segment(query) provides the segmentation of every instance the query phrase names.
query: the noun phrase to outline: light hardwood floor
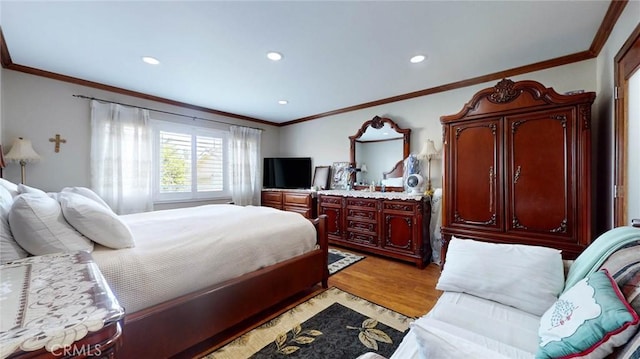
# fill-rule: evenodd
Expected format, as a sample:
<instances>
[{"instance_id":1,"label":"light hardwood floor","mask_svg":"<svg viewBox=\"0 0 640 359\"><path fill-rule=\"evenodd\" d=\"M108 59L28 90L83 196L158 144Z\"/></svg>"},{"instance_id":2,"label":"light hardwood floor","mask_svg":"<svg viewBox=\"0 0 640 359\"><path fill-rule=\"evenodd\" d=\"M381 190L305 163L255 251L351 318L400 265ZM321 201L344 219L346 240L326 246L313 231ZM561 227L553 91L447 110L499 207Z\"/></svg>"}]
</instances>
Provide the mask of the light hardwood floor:
<instances>
[{"instance_id":1,"label":"light hardwood floor","mask_svg":"<svg viewBox=\"0 0 640 359\"><path fill-rule=\"evenodd\" d=\"M418 317L423 315L431 309L442 293L434 288L440 274L440 268L434 264L430 264L424 269L418 269L415 265L353 250L336 247L337 249L364 255L366 258L352 265L329 277L329 287L333 286L377 304L410 317ZM204 355L220 347L239 335L260 325L287 310L292 308L325 290L319 286L299 295L282 305L259 315L196 347L189 349L175 358L200 358Z\"/></svg>"},{"instance_id":2,"label":"light hardwood floor","mask_svg":"<svg viewBox=\"0 0 640 359\"><path fill-rule=\"evenodd\" d=\"M424 269L418 269L414 264L388 259L370 254L358 253L366 256L366 258L329 277L329 286L333 286L405 315L412 317L422 316L431 309L442 292L435 289L435 285L440 275L440 268L432 263ZM359 253L350 249L344 249L349 252Z\"/></svg>"}]
</instances>

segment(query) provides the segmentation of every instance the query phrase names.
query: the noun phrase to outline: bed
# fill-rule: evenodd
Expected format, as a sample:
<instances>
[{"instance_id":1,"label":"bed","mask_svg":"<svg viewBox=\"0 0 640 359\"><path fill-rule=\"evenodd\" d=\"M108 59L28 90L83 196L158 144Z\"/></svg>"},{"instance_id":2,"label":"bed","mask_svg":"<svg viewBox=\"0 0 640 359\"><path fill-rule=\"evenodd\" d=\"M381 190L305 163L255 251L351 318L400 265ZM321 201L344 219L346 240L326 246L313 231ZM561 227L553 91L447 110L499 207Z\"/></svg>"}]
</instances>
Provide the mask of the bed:
<instances>
[{"instance_id":1,"label":"bed","mask_svg":"<svg viewBox=\"0 0 640 359\"><path fill-rule=\"evenodd\" d=\"M143 357L169 357L202 342L304 290L321 283L327 288L327 242L323 218L313 221L316 231L299 214L281 211L266 207L244 207L229 205L212 205L122 216L136 238L136 247L117 251L99 246L93 251L93 257L126 311L123 346L119 352L124 358ZM121 277L124 268L135 274L134 282ZM206 241L201 237L201 233L210 233ZM161 287L153 285L161 280L165 284ZM167 239L174 236L177 241ZM131 286L135 282L141 285Z\"/></svg>"},{"instance_id":2,"label":"bed","mask_svg":"<svg viewBox=\"0 0 640 359\"><path fill-rule=\"evenodd\" d=\"M211 338L217 338L228 329L259 313L320 284L326 289L328 278L327 260L328 246L324 216L310 221L296 213L282 211L267 207L223 205L211 205L117 216L86 188L67 188L58 193L47 193L21 185L1 195L2 212L11 227L15 241L29 253L50 249L59 238L35 238L40 218L51 218L46 225L66 240L90 242L93 259L126 312L121 345L118 351L118 358L163 358L175 356L203 342L211 343ZM116 246L103 240L117 239L116 223L122 223L135 242L135 246ZM91 237L102 234L102 242ZM103 228L99 233L90 233L97 228Z\"/></svg>"}]
</instances>

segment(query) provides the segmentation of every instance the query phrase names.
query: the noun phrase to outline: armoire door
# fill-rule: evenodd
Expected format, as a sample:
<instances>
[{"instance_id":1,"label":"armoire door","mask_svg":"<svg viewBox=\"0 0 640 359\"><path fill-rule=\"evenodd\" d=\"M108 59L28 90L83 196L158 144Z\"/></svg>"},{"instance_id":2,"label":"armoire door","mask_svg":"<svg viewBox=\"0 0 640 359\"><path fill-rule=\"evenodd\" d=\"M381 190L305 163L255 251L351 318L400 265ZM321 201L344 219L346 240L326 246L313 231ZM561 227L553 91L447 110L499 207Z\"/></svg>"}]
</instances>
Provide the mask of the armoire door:
<instances>
[{"instance_id":1,"label":"armoire door","mask_svg":"<svg viewBox=\"0 0 640 359\"><path fill-rule=\"evenodd\" d=\"M450 158L446 160L450 163L448 177L451 185L447 190L447 194L451 199L451 208L446 214L451 227L459 227L501 231L503 227L502 203L503 199L502 180L502 123L500 118L493 120L484 120L480 122L471 121L451 126L448 143Z\"/></svg>"},{"instance_id":2,"label":"armoire door","mask_svg":"<svg viewBox=\"0 0 640 359\"><path fill-rule=\"evenodd\" d=\"M536 232L542 234L571 238L574 230L574 221L572 203L575 195L572 191L573 185L570 179L574 177L573 152L575 107L570 107L506 117L505 125L505 167L506 219L507 231L523 231L529 233Z\"/></svg>"}]
</instances>

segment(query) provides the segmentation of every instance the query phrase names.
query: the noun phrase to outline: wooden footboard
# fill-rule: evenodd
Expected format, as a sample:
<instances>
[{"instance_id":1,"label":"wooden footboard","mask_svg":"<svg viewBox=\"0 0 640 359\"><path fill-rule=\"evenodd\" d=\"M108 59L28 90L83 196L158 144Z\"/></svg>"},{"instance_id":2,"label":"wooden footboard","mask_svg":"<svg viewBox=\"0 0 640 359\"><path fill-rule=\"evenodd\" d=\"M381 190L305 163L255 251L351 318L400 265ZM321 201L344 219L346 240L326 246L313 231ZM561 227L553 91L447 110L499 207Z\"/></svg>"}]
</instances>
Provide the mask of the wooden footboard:
<instances>
[{"instance_id":1,"label":"wooden footboard","mask_svg":"<svg viewBox=\"0 0 640 359\"><path fill-rule=\"evenodd\" d=\"M118 358L168 358L204 341L302 291L321 283L325 289L328 284L328 242L326 228L326 215L312 221L316 227L319 248L310 252L269 267L264 268L200 291L127 315L125 321L123 346L118 354Z\"/></svg>"}]
</instances>

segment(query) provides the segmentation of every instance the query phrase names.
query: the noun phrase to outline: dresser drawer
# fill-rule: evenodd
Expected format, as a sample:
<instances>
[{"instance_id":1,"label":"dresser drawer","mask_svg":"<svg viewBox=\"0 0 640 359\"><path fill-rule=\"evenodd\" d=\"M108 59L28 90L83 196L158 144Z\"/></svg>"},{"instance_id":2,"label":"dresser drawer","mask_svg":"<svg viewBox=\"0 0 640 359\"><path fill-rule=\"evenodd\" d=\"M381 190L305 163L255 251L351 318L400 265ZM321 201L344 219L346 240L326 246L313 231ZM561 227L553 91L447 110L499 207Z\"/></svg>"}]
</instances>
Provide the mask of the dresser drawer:
<instances>
[{"instance_id":1,"label":"dresser drawer","mask_svg":"<svg viewBox=\"0 0 640 359\"><path fill-rule=\"evenodd\" d=\"M347 223L347 229L350 230L356 230L360 231L369 232L375 235L377 232L377 222L369 222L354 220L348 220Z\"/></svg>"},{"instance_id":2,"label":"dresser drawer","mask_svg":"<svg viewBox=\"0 0 640 359\"><path fill-rule=\"evenodd\" d=\"M285 206L297 205L302 206L309 206L311 203L311 195L307 194L299 193L294 193L286 192L283 194L283 198L284 196L283 202Z\"/></svg>"},{"instance_id":3,"label":"dresser drawer","mask_svg":"<svg viewBox=\"0 0 640 359\"><path fill-rule=\"evenodd\" d=\"M332 207L341 207L342 205L343 197L333 196L327 196L323 195L319 197L319 203L321 206Z\"/></svg>"},{"instance_id":4,"label":"dresser drawer","mask_svg":"<svg viewBox=\"0 0 640 359\"><path fill-rule=\"evenodd\" d=\"M392 211L403 212L409 214L411 214L415 212L418 205L417 203L406 201L385 201L383 204L383 209L386 211Z\"/></svg>"},{"instance_id":5,"label":"dresser drawer","mask_svg":"<svg viewBox=\"0 0 640 359\"><path fill-rule=\"evenodd\" d=\"M305 217L306 218L311 218L312 216L312 211L311 209L307 207L293 206L288 206L286 205L282 208L286 211L294 212L299 213Z\"/></svg>"},{"instance_id":6,"label":"dresser drawer","mask_svg":"<svg viewBox=\"0 0 640 359\"><path fill-rule=\"evenodd\" d=\"M365 220L376 221L376 216L377 212L372 210L363 209L355 208L347 208L347 218L350 219L360 219Z\"/></svg>"},{"instance_id":7,"label":"dresser drawer","mask_svg":"<svg viewBox=\"0 0 640 359\"><path fill-rule=\"evenodd\" d=\"M275 204L282 204L282 192L274 191L263 191L262 194L262 203L267 202Z\"/></svg>"},{"instance_id":8,"label":"dresser drawer","mask_svg":"<svg viewBox=\"0 0 640 359\"><path fill-rule=\"evenodd\" d=\"M354 207L369 208L373 210L377 209L377 205L378 201L374 199L351 198L350 198L347 198L347 200L346 204L348 208L350 207Z\"/></svg>"},{"instance_id":9,"label":"dresser drawer","mask_svg":"<svg viewBox=\"0 0 640 359\"><path fill-rule=\"evenodd\" d=\"M373 233L365 233L354 231L347 231L346 241L363 245L370 246L377 246L378 244L377 234Z\"/></svg>"}]
</instances>

